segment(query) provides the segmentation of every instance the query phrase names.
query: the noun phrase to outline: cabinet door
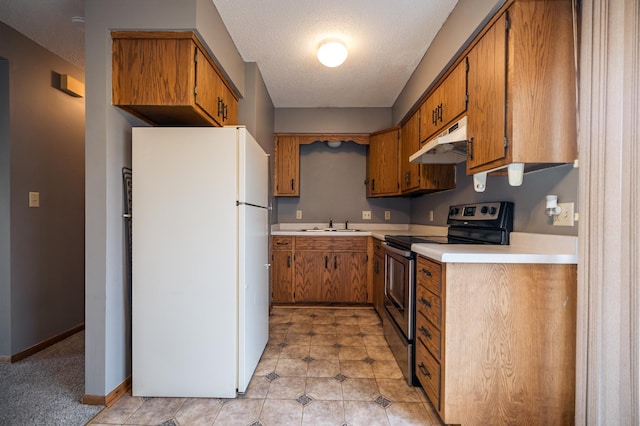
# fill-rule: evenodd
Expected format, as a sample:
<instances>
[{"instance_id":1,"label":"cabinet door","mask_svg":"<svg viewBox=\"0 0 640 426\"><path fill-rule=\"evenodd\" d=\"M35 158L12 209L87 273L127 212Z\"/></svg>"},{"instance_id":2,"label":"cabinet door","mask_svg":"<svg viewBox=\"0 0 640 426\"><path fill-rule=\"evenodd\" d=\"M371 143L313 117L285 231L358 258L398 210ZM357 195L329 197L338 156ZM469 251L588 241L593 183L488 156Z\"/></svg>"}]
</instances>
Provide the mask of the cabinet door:
<instances>
[{"instance_id":1,"label":"cabinet door","mask_svg":"<svg viewBox=\"0 0 640 426\"><path fill-rule=\"evenodd\" d=\"M373 259L374 264L373 267L373 291L374 306L376 310L381 317L383 316L384 290L384 257L376 254Z\"/></svg>"},{"instance_id":2,"label":"cabinet door","mask_svg":"<svg viewBox=\"0 0 640 426\"><path fill-rule=\"evenodd\" d=\"M420 129L419 127L420 140L424 142L431 138L440 128L441 121L438 119L441 106L441 89L439 86L425 101L420 108Z\"/></svg>"},{"instance_id":3,"label":"cabinet door","mask_svg":"<svg viewBox=\"0 0 640 426\"><path fill-rule=\"evenodd\" d=\"M281 302L293 302L293 256L291 251L275 251L272 253L271 272L271 301L276 303Z\"/></svg>"},{"instance_id":4,"label":"cabinet door","mask_svg":"<svg viewBox=\"0 0 640 426\"><path fill-rule=\"evenodd\" d=\"M371 135L369 145L369 196L393 195L397 195L400 189L399 176L400 140L400 132L398 128L385 132Z\"/></svg>"},{"instance_id":5,"label":"cabinet door","mask_svg":"<svg viewBox=\"0 0 640 426\"><path fill-rule=\"evenodd\" d=\"M196 47L195 60L196 66L195 79L196 83L195 96L195 103L199 106L210 116L214 119L216 123L220 126L224 124L219 113L220 112L219 103L220 96L219 93L219 87L223 84L220 78L212 66L200 50Z\"/></svg>"},{"instance_id":6,"label":"cabinet door","mask_svg":"<svg viewBox=\"0 0 640 426\"><path fill-rule=\"evenodd\" d=\"M465 112L467 108L467 61L464 60L459 63L443 82L440 92L441 108L438 114L438 119L442 129L451 124L452 121Z\"/></svg>"},{"instance_id":7,"label":"cabinet door","mask_svg":"<svg viewBox=\"0 0 640 426\"><path fill-rule=\"evenodd\" d=\"M402 192L418 189L419 185L420 164L409 162L409 157L417 151L420 147L419 132L419 114L415 113L402 127L401 132L401 186Z\"/></svg>"},{"instance_id":8,"label":"cabinet door","mask_svg":"<svg viewBox=\"0 0 640 426\"><path fill-rule=\"evenodd\" d=\"M475 169L489 163L500 166L498 162L506 157L506 82L507 64L506 60L507 38L506 14L503 14L482 37L469 53L468 91L469 95L468 114L468 126L469 152L467 162L467 173L472 175Z\"/></svg>"},{"instance_id":9,"label":"cabinet door","mask_svg":"<svg viewBox=\"0 0 640 426\"><path fill-rule=\"evenodd\" d=\"M294 136L287 136L277 135L274 146L274 179L275 185L274 196L299 196L299 149L298 138Z\"/></svg>"},{"instance_id":10,"label":"cabinet door","mask_svg":"<svg viewBox=\"0 0 640 426\"><path fill-rule=\"evenodd\" d=\"M347 280L344 287L348 290L345 301L352 303L366 303L368 298L367 289L367 253L353 253L343 253L341 256L348 270Z\"/></svg>"},{"instance_id":11,"label":"cabinet door","mask_svg":"<svg viewBox=\"0 0 640 426\"><path fill-rule=\"evenodd\" d=\"M294 296L295 302L318 302L323 301L322 296L322 284L325 277L325 256L322 252L306 251L296 251L295 256L295 292Z\"/></svg>"},{"instance_id":12,"label":"cabinet door","mask_svg":"<svg viewBox=\"0 0 640 426\"><path fill-rule=\"evenodd\" d=\"M124 38L113 40L113 82L112 101L114 105L190 105L193 101L194 79L194 43L189 39L165 39L147 38L135 39Z\"/></svg>"}]
</instances>

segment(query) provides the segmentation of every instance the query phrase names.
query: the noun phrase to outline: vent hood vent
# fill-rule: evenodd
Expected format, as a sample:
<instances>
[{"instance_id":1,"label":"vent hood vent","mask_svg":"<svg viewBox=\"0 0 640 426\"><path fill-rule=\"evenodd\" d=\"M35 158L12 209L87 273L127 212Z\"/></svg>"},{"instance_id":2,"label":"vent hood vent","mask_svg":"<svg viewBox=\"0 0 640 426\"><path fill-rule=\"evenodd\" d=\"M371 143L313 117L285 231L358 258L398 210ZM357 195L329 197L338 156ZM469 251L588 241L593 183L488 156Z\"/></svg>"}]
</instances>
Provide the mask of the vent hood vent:
<instances>
[{"instance_id":1,"label":"vent hood vent","mask_svg":"<svg viewBox=\"0 0 640 426\"><path fill-rule=\"evenodd\" d=\"M414 163L431 164L453 164L465 161L467 157L467 117L465 116L457 122L429 141L418 151L409 157L409 161Z\"/></svg>"}]
</instances>

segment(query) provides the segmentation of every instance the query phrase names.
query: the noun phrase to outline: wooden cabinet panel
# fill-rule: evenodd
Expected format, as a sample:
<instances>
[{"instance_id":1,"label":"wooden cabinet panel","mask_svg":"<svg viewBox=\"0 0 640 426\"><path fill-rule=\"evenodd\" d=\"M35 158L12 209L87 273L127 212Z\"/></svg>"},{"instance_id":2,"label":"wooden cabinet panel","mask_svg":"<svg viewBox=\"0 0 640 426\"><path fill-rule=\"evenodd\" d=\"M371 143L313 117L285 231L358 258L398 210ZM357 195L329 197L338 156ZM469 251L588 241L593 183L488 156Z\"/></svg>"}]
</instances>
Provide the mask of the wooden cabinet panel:
<instances>
[{"instance_id":1,"label":"wooden cabinet panel","mask_svg":"<svg viewBox=\"0 0 640 426\"><path fill-rule=\"evenodd\" d=\"M423 286L436 295L441 295L442 291L441 286L442 282L441 277L441 266L439 263L423 257L418 257L416 268L416 280L417 284Z\"/></svg>"},{"instance_id":2,"label":"wooden cabinet panel","mask_svg":"<svg viewBox=\"0 0 640 426\"><path fill-rule=\"evenodd\" d=\"M384 293L384 252L380 240L374 238L373 241L373 300L374 306L379 316L383 319Z\"/></svg>"},{"instance_id":3,"label":"wooden cabinet panel","mask_svg":"<svg viewBox=\"0 0 640 426\"><path fill-rule=\"evenodd\" d=\"M400 159L400 128L394 128L382 132L378 132L371 135L369 141L369 169L368 188L367 195L372 197L396 195L400 193L399 173Z\"/></svg>"},{"instance_id":4,"label":"wooden cabinet panel","mask_svg":"<svg viewBox=\"0 0 640 426\"><path fill-rule=\"evenodd\" d=\"M294 302L318 302L322 301L322 291L325 269L325 256L316 252L310 251L300 251L296 250L295 255L295 289Z\"/></svg>"},{"instance_id":5,"label":"wooden cabinet panel","mask_svg":"<svg viewBox=\"0 0 640 426\"><path fill-rule=\"evenodd\" d=\"M469 151L467 161L467 172L473 171L476 167L505 159L507 152L505 144L506 132L506 56L507 22L505 13L495 23L489 31L485 33L468 55L469 66L468 81L469 88L468 125Z\"/></svg>"},{"instance_id":6,"label":"wooden cabinet panel","mask_svg":"<svg viewBox=\"0 0 640 426\"><path fill-rule=\"evenodd\" d=\"M438 363L427 349L420 341L416 345L416 374L422 386L433 405L436 410L441 410L441 396L442 372L440 364Z\"/></svg>"},{"instance_id":7,"label":"wooden cabinet panel","mask_svg":"<svg viewBox=\"0 0 640 426\"><path fill-rule=\"evenodd\" d=\"M277 135L275 140L274 147L274 180L275 184L274 193L275 196L299 196L299 147L298 138L294 136Z\"/></svg>"},{"instance_id":8,"label":"wooden cabinet panel","mask_svg":"<svg viewBox=\"0 0 640 426\"><path fill-rule=\"evenodd\" d=\"M308 302L357 303L366 303L368 299L367 237L296 237L295 268L295 302Z\"/></svg>"},{"instance_id":9,"label":"wooden cabinet panel","mask_svg":"<svg viewBox=\"0 0 640 426\"><path fill-rule=\"evenodd\" d=\"M459 63L454 69L446 78L442 84L441 97L441 103L442 105L441 112L438 117L441 124L441 129L444 129L465 112L467 108L467 72L468 66L466 60ZM420 138L424 140L422 133Z\"/></svg>"},{"instance_id":10,"label":"wooden cabinet panel","mask_svg":"<svg viewBox=\"0 0 640 426\"><path fill-rule=\"evenodd\" d=\"M409 162L409 157L414 153L419 150L420 146L419 129L419 114L416 113L402 126L401 131L401 188L403 193L419 189L420 181L420 164Z\"/></svg>"},{"instance_id":11,"label":"wooden cabinet panel","mask_svg":"<svg viewBox=\"0 0 640 426\"><path fill-rule=\"evenodd\" d=\"M465 60L458 64L425 101L420 108L420 138L421 142L426 142L439 132L449 125L466 111L467 107L467 64Z\"/></svg>"},{"instance_id":12,"label":"wooden cabinet panel","mask_svg":"<svg viewBox=\"0 0 640 426\"><path fill-rule=\"evenodd\" d=\"M230 108L237 111L237 98L224 79L198 39L192 32L169 32L117 31L112 33L113 44L112 51L112 103L152 124L169 125L218 126L224 124L237 124L237 113L233 119L221 120L217 118L217 99L220 95L220 87L224 87Z\"/></svg>"},{"instance_id":13,"label":"wooden cabinet panel","mask_svg":"<svg viewBox=\"0 0 640 426\"><path fill-rule=\"evenodd\" d=\"M293 253L290 251L273 251L271 257L272 257L271 266L271 301L274 303L289 303L293 302Z\"/></svg>"}]
</instances>

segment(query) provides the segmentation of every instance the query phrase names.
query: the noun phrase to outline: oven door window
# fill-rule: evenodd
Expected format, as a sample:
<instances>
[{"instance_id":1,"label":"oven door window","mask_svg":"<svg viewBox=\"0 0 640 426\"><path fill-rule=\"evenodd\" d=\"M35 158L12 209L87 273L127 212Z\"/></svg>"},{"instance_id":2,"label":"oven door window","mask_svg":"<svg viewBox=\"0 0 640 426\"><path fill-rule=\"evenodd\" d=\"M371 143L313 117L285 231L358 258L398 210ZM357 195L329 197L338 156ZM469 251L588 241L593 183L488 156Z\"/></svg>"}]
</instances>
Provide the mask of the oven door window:
<instances>
[{"instance_id":1,"label":"oven door window","mask_svg":"<svg viewBox=\"0 0 640 426\"><path fill-rule=\"evenodd\" d=\"M407 266L407 259L403 262L396 259L391 255L387 255L387 268L385 288L385 294L388 299L401 314L405 308L405 303L406 291L405 286L408 284L407 279L408 275Z\"/></svg>"}]
</instances>

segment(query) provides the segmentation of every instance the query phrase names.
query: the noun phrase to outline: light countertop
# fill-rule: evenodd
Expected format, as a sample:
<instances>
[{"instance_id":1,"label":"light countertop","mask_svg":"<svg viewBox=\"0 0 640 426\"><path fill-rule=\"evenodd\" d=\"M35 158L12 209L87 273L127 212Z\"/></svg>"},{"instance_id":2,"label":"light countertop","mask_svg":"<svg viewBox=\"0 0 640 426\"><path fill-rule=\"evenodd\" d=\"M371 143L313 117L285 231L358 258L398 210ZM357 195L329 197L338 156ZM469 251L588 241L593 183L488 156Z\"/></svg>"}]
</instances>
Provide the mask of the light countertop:
<instances>
[{"instance_id":1,"label":"light countertop","mask_svg":"<svg viewBox=\"0 0 640 426\"><path fill-rule=\"evenodd\" d=\"M577 264L578 237L546 234L539 234L516 232L511 232L509 245L477 245L455 244L412 244L412 251L440 262L457 263L521 263L544 264ZM272 225L271 235L316 236L371 236L383 241L386 235L423 235L428 236L447 235L447 226L439 226L392 224L349 224L349 227L359 231L344 231L344 229L335 231L324 231L326 224L293 223ZM317 227L320 231L302 231L302 229L312 229ZM345 226L340 223L341 229Z\"/></svg>"}]
</instances>

